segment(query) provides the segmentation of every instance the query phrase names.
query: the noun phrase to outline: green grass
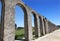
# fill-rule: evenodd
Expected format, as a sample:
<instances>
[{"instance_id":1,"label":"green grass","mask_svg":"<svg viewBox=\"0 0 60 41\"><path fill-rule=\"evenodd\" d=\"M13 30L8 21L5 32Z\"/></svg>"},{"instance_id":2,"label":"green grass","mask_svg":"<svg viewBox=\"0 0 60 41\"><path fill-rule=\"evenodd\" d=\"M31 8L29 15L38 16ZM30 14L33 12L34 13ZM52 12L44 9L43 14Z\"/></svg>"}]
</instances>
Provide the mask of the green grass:
<instances>
[{"instance_id":1,"label":"green grass","mask_svg":"<svg viewBox=\"0 0 60 41\"><path fill-rule=\"evenodd\" d=\"M15 34L15 38L16 40L20 40L20 39L24 38L24 28L18 28L17 30L16 28ZM33 36L33 39L32 37L33 40L37 38L38 37ZM34 28L31 30L33 31L33 35L34 35Z\"/></svg>"},{"instance_id":2,"label":"green grass","mask_svg":"<svg viewBox=\"0 0 60 41\"><path fill-rule=\"evenodd\" d=\"M24 29L17 29L15 32L15 39L22 39L24 36Z\"/></svg>"}]
</instances>

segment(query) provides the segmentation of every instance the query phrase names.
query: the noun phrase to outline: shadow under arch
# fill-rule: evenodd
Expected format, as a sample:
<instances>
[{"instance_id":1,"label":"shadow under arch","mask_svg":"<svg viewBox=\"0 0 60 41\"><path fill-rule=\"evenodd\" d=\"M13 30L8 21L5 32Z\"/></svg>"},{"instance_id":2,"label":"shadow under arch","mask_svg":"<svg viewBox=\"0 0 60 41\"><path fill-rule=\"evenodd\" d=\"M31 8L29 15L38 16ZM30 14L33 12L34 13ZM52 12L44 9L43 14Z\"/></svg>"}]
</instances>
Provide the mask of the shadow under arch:
<instances>
[{"instance_id":1,"label":"shadow under arch","mask_svg":"<svg viewBox=\"0 0 60 41\"><path fill-rule=\"evenodd\" d=\"M0 30L0 41L3 41L4 33L4 28L3 24L4 26L4 22L5 10L5 1L4 0L0 0L2 6L1 7L1 19Z\"/></svg>"},{"instance_id":2,"label":"shadow under arch","mask_svg":"<svg viewBox=\"0 0 60 41\"><path fill-rule=\"evenodd\" d=\"M27 11L24 5L20 3L18 3L13 7L17 6L16 5L20 7L22 9L24 16L24 35L25 39L17 39L20 40L25 41L26 39L26 35L27 33L25 29L29 29L27 28L25 28L25 24L26 24L25 20L27 17ZM15 9L16 8L14 8L14 9Z\"/></svg>"}]
</instances>

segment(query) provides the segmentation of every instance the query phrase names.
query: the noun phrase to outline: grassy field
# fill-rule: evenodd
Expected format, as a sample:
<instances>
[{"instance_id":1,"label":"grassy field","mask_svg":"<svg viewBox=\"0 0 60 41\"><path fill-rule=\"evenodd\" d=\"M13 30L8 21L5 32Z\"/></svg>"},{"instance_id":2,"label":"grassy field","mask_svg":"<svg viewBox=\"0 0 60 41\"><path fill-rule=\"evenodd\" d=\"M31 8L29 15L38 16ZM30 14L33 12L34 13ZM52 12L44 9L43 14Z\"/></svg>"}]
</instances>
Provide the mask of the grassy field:
<instances>
[{"instance_id":1,"label":"grassy field","mask_svg":"<svg viewBox=\"0 0 60 41\"><path fill-rule=\"evenodd\" d=\"M20 40L20 39L24 38L24 28L18 28L17 30L16 28L15 34L15 38L16 40ZM34 28L32 29L33 31L32 35L33 33L34 35ZM33 39L37 38L33 36Z\"/></svg>"},{"instance_id":2,"label":"grassy field","mask_svg":"<svg viewBox=\"0 0 60 41\"><path fill-rule=\"evenodd\" d=\"M15 32L15 39L17 40L18 39L22 39L24 36L24 29L17 29Z\"/></svg>"}]
</instances>

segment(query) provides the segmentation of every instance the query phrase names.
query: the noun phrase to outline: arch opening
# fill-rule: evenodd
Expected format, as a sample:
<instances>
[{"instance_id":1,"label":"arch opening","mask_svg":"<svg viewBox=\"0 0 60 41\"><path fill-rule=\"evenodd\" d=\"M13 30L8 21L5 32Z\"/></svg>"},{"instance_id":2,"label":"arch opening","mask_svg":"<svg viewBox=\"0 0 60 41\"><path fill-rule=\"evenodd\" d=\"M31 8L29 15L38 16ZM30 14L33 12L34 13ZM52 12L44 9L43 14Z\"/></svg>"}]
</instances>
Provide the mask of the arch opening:
<instances>
[{"instance_id":1,"label":"arch opening","mask_svg":"<svg viewBox=\"0 0 60 41\"><path fill-rule=\"evenodd\" d=\"M31 13L32 19L31 17L32 21L32 33L33 37L32 40L35 40L35 28L34 30L35 27L34 22L34 18L33 13Z\"/></svg>"},{"instance_id":2,"label":"arch opening","mask_svg":"<svg viewBox=\"0 0 60 41\"><path fill-rule=\"evenodd\" d=\"M25 40L25 36L24 23L24 14L26 14L26 12L24 8L20 6L22 5L18 4L15 6L15 31L16 29L15 34L15 40L23 40L21 41Z\"/></svg>"},{"instance_id":3,"label":"arch opening","mask_svg":"<svg viewBox=\"0 0 60 41\"><path fill-rule=\"evenodd\" d=\"M36 24L37 26L37 21L38 21L36 17L36 15L33 11L32 13L33 18L34 16L33 22L34 20L34 27L32 31L33 31L33 38L34 40L38 38L38 35L36 34L37 32L37 28Z\"/></svg>"}]
</instances>

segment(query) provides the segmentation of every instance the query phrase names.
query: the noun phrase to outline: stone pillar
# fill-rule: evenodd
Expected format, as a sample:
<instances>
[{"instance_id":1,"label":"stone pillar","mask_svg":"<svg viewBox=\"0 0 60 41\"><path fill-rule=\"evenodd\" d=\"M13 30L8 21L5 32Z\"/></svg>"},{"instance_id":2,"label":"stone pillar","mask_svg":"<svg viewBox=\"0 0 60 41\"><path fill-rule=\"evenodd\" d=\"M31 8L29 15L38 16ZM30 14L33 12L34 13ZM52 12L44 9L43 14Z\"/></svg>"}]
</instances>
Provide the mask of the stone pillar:
<instances>
[{"instance_id":1,"label":"stone pillar","mask_svg":"<svg viewBox=\"0 0 60 41\"><path fill-rule=\"evenodd\" d=\"M43 18L44 25L45 35L46 33L46 25L45 18Z\"/></svg>"},{"instance_id":2,"label":"stone pillar","mask_svg":"<svg viewBox=\"0 0 60 41\"><path fill-rule=\"evenodd\" d=\"M3 2L3 5L2 9L3 7L2 12L2 23L1 32L2 30L1 35L1 40L0 41L15 41L15 28L14 15L14 9L12 5L12 4L13 3L8 0L3 0L5 1L5 5Z\"/></svg>"},{"instance_id":3,"label":"stone pillar","mask_svg":"<svg viewBox=\"0 0 60 41\"><path fill-rule=\"evenodd\" d=\"M39 20L39 16L35 14L34 15L34 19L35 31L35 35L36 37L40 37L40 29Z\"/></svg>"},{"instance_id":4,"label":"stone pillar","mask_svg":"<svg viewBox=\"0 0 60 41\"><path fill-rule=\"evenodd\" d=\"M39 15L39 19L40 27L40 34L42 37L43 33L43 30L41 18Z\"/></svg>"},{"instance_id":5,"label":"stone pillar","mask_svg":"<svg viewBox=\"0 0 60 41\"><path fill-rule=\"evenodd\" d=\"M25 41L32 41L32 22L31 17L32 17L28 9L27 8L27 13L24 14L24 23L25 35Z\"/></svg>"},{"instance_id":6,"label":"stone pillar","mask_svg":"<svg viewBox=\"0 0 60 41\"><path fill-rule=\"evenodd\" d=\"M40 26L39 16L37 14L37 23L38 27L37 25L38 29L38 37L42 36L41 35Z\"/></svg>"},{"instance_id":7,"label":"stone pillar","mask_svg":"<svg viewBox=\"0 0 60 41\"><path fill-rule=\"evenodd\" d=\"M44 24L43 18L44 17L40 16L40 27L42 30L41 31L42 35L45 35L45 31ZM43 33L42 34L42 32L43 32Z\"/></svg>"},{"instance_id":8,"label":"stone pillar","mask_svg":"<svg viewBox=\"0 0 60 41\"><path fill-rule=\"evenodd\" d=\"M46 18L45 20L45 24L46 30L46 34L49 33L48 26L48 22Z\"/></svg>"}]
</instances>

